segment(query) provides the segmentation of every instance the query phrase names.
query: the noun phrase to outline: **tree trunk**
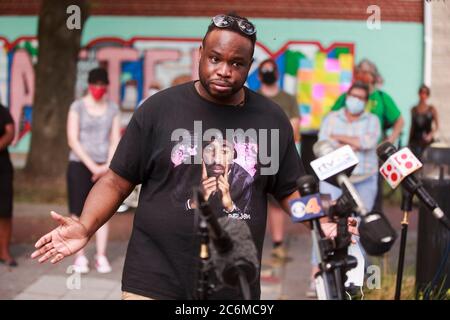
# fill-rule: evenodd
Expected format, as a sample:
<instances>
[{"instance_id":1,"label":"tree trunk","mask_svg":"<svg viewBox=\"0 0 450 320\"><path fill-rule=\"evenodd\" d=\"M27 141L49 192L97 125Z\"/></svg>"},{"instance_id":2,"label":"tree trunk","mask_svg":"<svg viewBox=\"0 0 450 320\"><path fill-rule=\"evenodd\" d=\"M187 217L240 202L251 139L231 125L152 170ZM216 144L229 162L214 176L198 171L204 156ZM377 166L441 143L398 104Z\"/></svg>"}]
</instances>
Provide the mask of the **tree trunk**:
<instances>
[{"instance_id":1,"label":"tree trunk","mask_svg":"<svg viewBox=\"0 0 450 320\"><path fill-rule=\"evenodd\" d=\"M38 37L39 52L36 68L36 87L34 99L32 125L32 138L25 171L26 176L39 180L61 179L65 173L67 163L68 153L66 130L66 125L68 110L74 99L77 70L77 64L80 47L82 29L87 18L88 6L87 1L81 0L43 0L39 14ZM77 5L81 14L79 29L69 29L68 21L74 12L67 13L67 8L72 5Z\"/></svg>"}]
</instances>

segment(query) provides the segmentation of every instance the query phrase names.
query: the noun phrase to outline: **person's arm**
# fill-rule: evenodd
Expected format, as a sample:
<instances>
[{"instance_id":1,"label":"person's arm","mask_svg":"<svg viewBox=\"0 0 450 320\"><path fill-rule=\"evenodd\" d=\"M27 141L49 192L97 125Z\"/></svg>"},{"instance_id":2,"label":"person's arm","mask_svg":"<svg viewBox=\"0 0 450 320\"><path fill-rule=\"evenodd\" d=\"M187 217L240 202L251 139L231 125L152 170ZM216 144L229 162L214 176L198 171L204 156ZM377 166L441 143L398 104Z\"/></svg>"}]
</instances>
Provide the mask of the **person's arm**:
<instances>
[{"instance_id":1,"label":"person's arm","mask_svg":"<svg viewBox=\"0 0 450 320\"><path fill-rule=\"evenodd\" d=\"M123 178L110 169L108 169L107 173L94 185L89 194L84 205L82 213L79 221L86 229L90 238L103 224L104 224L113 216L119 206L128 196L134 188L134 184Z\"/></svg>"},{"instance_id":2,"label":"person's arm","mask_svg":"<svg viewBox=\"0 0 450 320\"><path fill-rule=\"evenodd\" d=\"M387 138L387 141L394 143L399 137L404 126L404 120L402 116L400 115L395 122L391 133Z\"/></svg>"},{"instance_id":3,"label":"person's arm","mask_svg":"<svg viewBox=\"0 0 450 320\"><path fill-rule=\"evenodd\" d=\"M342 144L347 144L351 146L355 150L369 150L375 148L380 138L381 132L379 121L377 117L373 115L369 115L368 121L365 126L365 130L364 134L359 135L355 137L356 136L336 135L332 135L332 138Z\"/></svg>"},{"instance_id":4,"label":"person's arm","mask_svg":"<svg viewBox=\"0 0 450 320\"><path fill-rule=\"evenodd\" d=\"M319 141L324 140L330 140L331 138L331 127L329 124L332 114L330 113L324 117L322 121L318 135L318 139Z\"/></svg>"},{"instance_id":5,"label":"person's arm","mask_svg":"<svg viewBox=\"0 0 450 320\"><path fill-rule=\"evenodd\" d=\"M361 142L359 137L355 137L343 135L334 135L334 134L330 136L331 139L338 142L339 144L346 145L350 145L352 148L356 150L360 150L361 148Z\"/></svg>"},{"instance_id":6,"label":"person's arm","mask_svg":"<svg viewBox=\"0 0 450 320\"><path fill-rule=\"evenodd\" d=\"M42 263L50 259L52 263L56 263L82 249L99 228L109 220L116 211L118 207L133 189L135 185L115 173L111 170L109 170L92 188L87 198L79 221L72 218L62 216L57 213L51 212L52 218L58 222L59 226L39 239L35 245L36 250L32 253L31 258L39 258L39 262Z\"/></svg>"},{"instance_id":7,"label":"person's arm","mask_svg":"<svg viewBox=\"0 0 450 320\"><path fill-rule=\"evenodd\" d=\"M0 138L0 151L4 150L5 149L11 144L14 139L14 124L10 123L5 126L5 132Z\"/></svg>"},{"instance_id":8,"label":"person's arm","mask_svg":"<svg viewBox=\"0 0 450 320\"><path fill-rule=\"evenodd\" d=\"M293 118L290 118L291 125L293 129L294 136L294 140L296 143L300 141L300 122L299 124L300 119L297 117Z\"/></svg>"},{"instance_id":9,"label":"person's arm","mask_svg":"<svg viewBox=\"0 0 450 320\"><path fill-rule=\"evenodd\" d=\"M294 137L294 141L295 143L299 143L300 139L300 116L298 104L296 99L294 95L289 95L289 118L293 131Z\"/></svg>"},{"instance_id":10,"label":"person's arm","mask_svg":"<svg viewBox=\"0 0 450 320\"><path fill-rule=\"evenodd\" d=\"M385 139L393 144L399 137L404 126L404 120L398 107L395 102L390 95L382 91L378 91L381 96L382 102L384 105L384 116L388 124L393 124L392 131L390 135Z\"/></svg>"},{"instance_id":11,"label":"person's arm","mask_svg":"<svg viewBox=\"0 0 450 320\"><path fill-rule=\"evenodd\" d=\"M319 132L318 137L318 141L326 140L328 141L336 148L341 146L341 143L337 140L335 138L333 134L333 130L335 127L335 114L334 112L330 112L330 113L326 115L322 121Z\"/></svg>"},{"instance_id":12,"label":"person's arm","mask_svg":"<svg viewBox=\"0 0 450 320\"><path fill-rule=\"evenodd\" d=\"M95 163L89 156L83 148L79 140L79 115L76 111L70 110L68 115L67 126L67 132L68 144L71 149L80 159L87 168L94 174L98 172L100 166Z\"/></svg>"}]
</instances>

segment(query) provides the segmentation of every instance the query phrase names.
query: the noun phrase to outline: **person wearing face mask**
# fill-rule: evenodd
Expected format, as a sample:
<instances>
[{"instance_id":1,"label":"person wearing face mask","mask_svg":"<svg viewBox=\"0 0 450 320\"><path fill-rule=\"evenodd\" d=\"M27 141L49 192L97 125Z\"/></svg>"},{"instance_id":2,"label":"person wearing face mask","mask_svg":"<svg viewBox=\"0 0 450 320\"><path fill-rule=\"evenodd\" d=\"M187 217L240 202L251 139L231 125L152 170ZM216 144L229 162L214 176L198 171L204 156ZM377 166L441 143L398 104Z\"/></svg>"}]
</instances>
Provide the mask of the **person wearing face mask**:
<instances>
[{"instance_id":1,"label":"person wearing face mask","mask_svg":"<svg viewBox=\"0 0 450 320\"><path fill-rule=\"evenodd\" d=\"M106 99L107 87L109 83L107 71L101 68L95 68L88 73L88 93L83 97L73 102L69 111L67 123L67 129L68 143L70 148L69 163L67 173L67 180L69 211L73 219L78 219L81 214L87 195L97 180L107 172L111 160L120 139L120 128L119 109L116 104ZM96 249L95 266L98 272L107 273L112 270L106 255L106 250L108 234L108 224L106 224L96 232ZM89 270L89 262L85 255L84 250L80 250L76 255L74 265L74 271L86 274Z\"/></svg>"},{"instance_id":2,"label":"person wearing face mask","mask_svg":"<svg viewBox=\"0 0 450 320\"><path fill-rule=\"evenodd\" d=\"M292 126L297 149L299 151L300 130L299 125L300 116L296 99L292 96L285 92L279 87L278 80L279 78L277 64L273 59L266 59L259 64L259 78L261 82L261 87L259 92L273 101L282 108L289 119ZM289 260L286 248L283 244L285 236L285 223L286 215L279 205L273 197L269 197L268 206L268 220L273 244L273 248L271 253L272 257L281 262L285 262Z\"/></svg>"},{"instance_id":3,"label":"person wearing face mask","mask_svg":"<svg viewBox=\"0 0 450 320\"><path fill-rule=\"evenodd\" d=\"M376 147L381 136L381 129L378 117L369 112L365 111L369 95L369 88L365 83L357 81L351 86L346 95L345 103L345 107L337 111L332 111L323 119L319 133L319 140L328 140L337 148L345 145L349 145L355 153L359 161L358 165L354 169L350 178L360 196L364 204L370 212L373 208L378 188L378 160L376 152ZM330 194L333 200L337 199L341 194L341 189L340 189L326 182L320 181L320 192L324 194ZM311 280L318 270L316 258L312 252L312 265ZM310 288L306 294L312 298L315 293L313 280L311 283ZM358 240L353 250L361 250Z\"/></svg>"},{"instance_id":4,"label":"person wearing face mask","mask_svg":"<svg viewBox=\"0 0 450 320\"><path fill-rule=\"evenodd\" d=\"M380 122L382 134L379 138L394 143L398 139L404 126L404 120L398 107L390 95L378 88L382 82L382 78L375 64L371 61L363 58L355 68L355 81L359 81L367 85L369 89L369 95L366 109L378 117ZM336 101L331 110L336 111L346 107L346 103L347 93L343 93ZM388 135L387 130L391 128L393 129Z\"/></svg>"},{"instance_id":5,"label":"person wearing face mask","mask_svg":"<svg viewBox=\"0 0 450 320\"><path fill-rule=\"evenodd\" d=\"M369 89L369 97L367 103L366 110L377 116L379 120L382 134L379 141L384 140L393 143L398 140L404 126L404 119L398 107L392 97L387 93L379 88L382 84L383 80L376 65L371 61L367 59L362 59L355 68L355 81L360 81L366 84ZM378 183L378 191L375 203L375 208L378 212L383 210L383 202L382 187L384 183L384 179L380 175ZM337 100L331 110L334 111L340 110L346 106L346 93L343 93ZM389 129L392 129L389 134L388 131Z\"/></svg>"}]
</instances>

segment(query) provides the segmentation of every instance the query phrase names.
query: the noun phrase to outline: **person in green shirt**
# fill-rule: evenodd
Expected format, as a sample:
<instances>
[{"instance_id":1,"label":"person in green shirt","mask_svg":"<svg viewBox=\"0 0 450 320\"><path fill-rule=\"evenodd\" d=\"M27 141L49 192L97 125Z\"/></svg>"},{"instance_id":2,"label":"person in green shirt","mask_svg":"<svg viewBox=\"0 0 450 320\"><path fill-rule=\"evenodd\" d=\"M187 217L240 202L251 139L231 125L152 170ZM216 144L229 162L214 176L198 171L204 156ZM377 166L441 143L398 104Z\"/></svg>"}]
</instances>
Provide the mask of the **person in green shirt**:
<instances>
[{"instance_id":1,"label":"person in green shirt","mask_svg":"<svg viewBox=\"0 0 450 320\"><path fill-rule=\"evenodd\" d=\"M399 109L393 100L390 95L379 89L378 86L382 81L382 79L375 64L368 59L364 59L359 62L355 69L355 77L354 81L361 81L369 86L370 95L365 110L372 113L378 117L381 127L381 139L393 143L397 140L404 126L404 120ZM382 212L383 204L383 198L382 194L383 186L383 180L379 174L378 183L378 189L373 210L375 211ZM331 110L336 111L345 107L346 95L344 92L337 100ZM388 136L387 130L392 128L391 132Z\"/></svg>"},{"instance_id":2,"label":"person in green shirt","mask_svg":"<svg viewBox=\"0 0 450 320\"><path fill-rule=\"evenodd\" d=\"M383 133L382 137L387 141L394 143L398 138L404 126L404 120L398 107L390 95L377 88L377 84L381 78L376 66L374 63L367 59L363 59L355 68L355 81L361 81L365 83L369 86L370 94L368 102L365 109L378 117L380 121L381 127ZM337 100L331 110L336 111L344 107L345 107L346 93L344 93ZM392 132L388 135L386 131L390 128L392 128Z\"/></svg>"}]
</instances>

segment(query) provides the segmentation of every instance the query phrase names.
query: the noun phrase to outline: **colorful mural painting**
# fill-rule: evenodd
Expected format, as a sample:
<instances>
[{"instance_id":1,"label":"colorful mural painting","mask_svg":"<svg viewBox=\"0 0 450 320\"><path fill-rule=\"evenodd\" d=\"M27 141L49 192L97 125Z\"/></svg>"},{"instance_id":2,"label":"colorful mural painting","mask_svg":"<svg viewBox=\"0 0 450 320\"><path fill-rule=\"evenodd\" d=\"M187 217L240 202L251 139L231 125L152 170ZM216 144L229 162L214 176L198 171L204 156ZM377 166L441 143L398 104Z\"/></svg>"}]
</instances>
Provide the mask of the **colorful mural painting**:
<instances>
[{"instance_id":1,"label":"colorful mural painting","mask_svg":"<svg viewBox=\"0 0 450 320\"><path fill-rule=\"evenodd\" d=\"M110 80L108 91L109 98L121 106L123 126L126 125L133 112L142 100L146 98L151 87L167 88L172 85L173 80L181 76L188 76L193 79L198 78L198 50L202 39L184 38L136 38L128 40L117 38L99 38L90 42L80 51L75 92L76 97L82 96L86 90L87 74L90 69L101 65L108 69ZM327 49L317 42L290 41L275 53L271 52L263 43L257 43L254 60L247 84L251 89L258 89L260 85L257 74L259 62L270 57L276 59L281 75L280 84L284 90L296 96L301 114L302 131L318 130L322 118L328 111L338 96L348 88L351 82L354 59L354 45L350 43L334 43ZM23 153L28 152L31 132L32 116L32 104L34 93L34 71L33 66L37 61L38 43L34 37L22 37L11 43L0 37L0 101L9 107L16 124L16 141L10 152Z\"/></svg>"},{"instance_id":2,"label":"colorful mural painting","mask_svg":"<svg viewBox=\"0 0 450 320\"><path fill-rule=\"evenodd\" d=\"M295 96L297 100L301 117L301 129L303 132L316 131L320 129L321 120L325 114L329 112L337 98L350 87L353 77L354 55L354 45L350 43L334 43L328 48L323 48L321 44L317 42L311 42L293 41L288 43L273 56L277 63L281 74L280 85L287 92ZM255 80L256 75L251 75L249 81L251 89L260 86Z\"/></svg>"}]
</instances>

